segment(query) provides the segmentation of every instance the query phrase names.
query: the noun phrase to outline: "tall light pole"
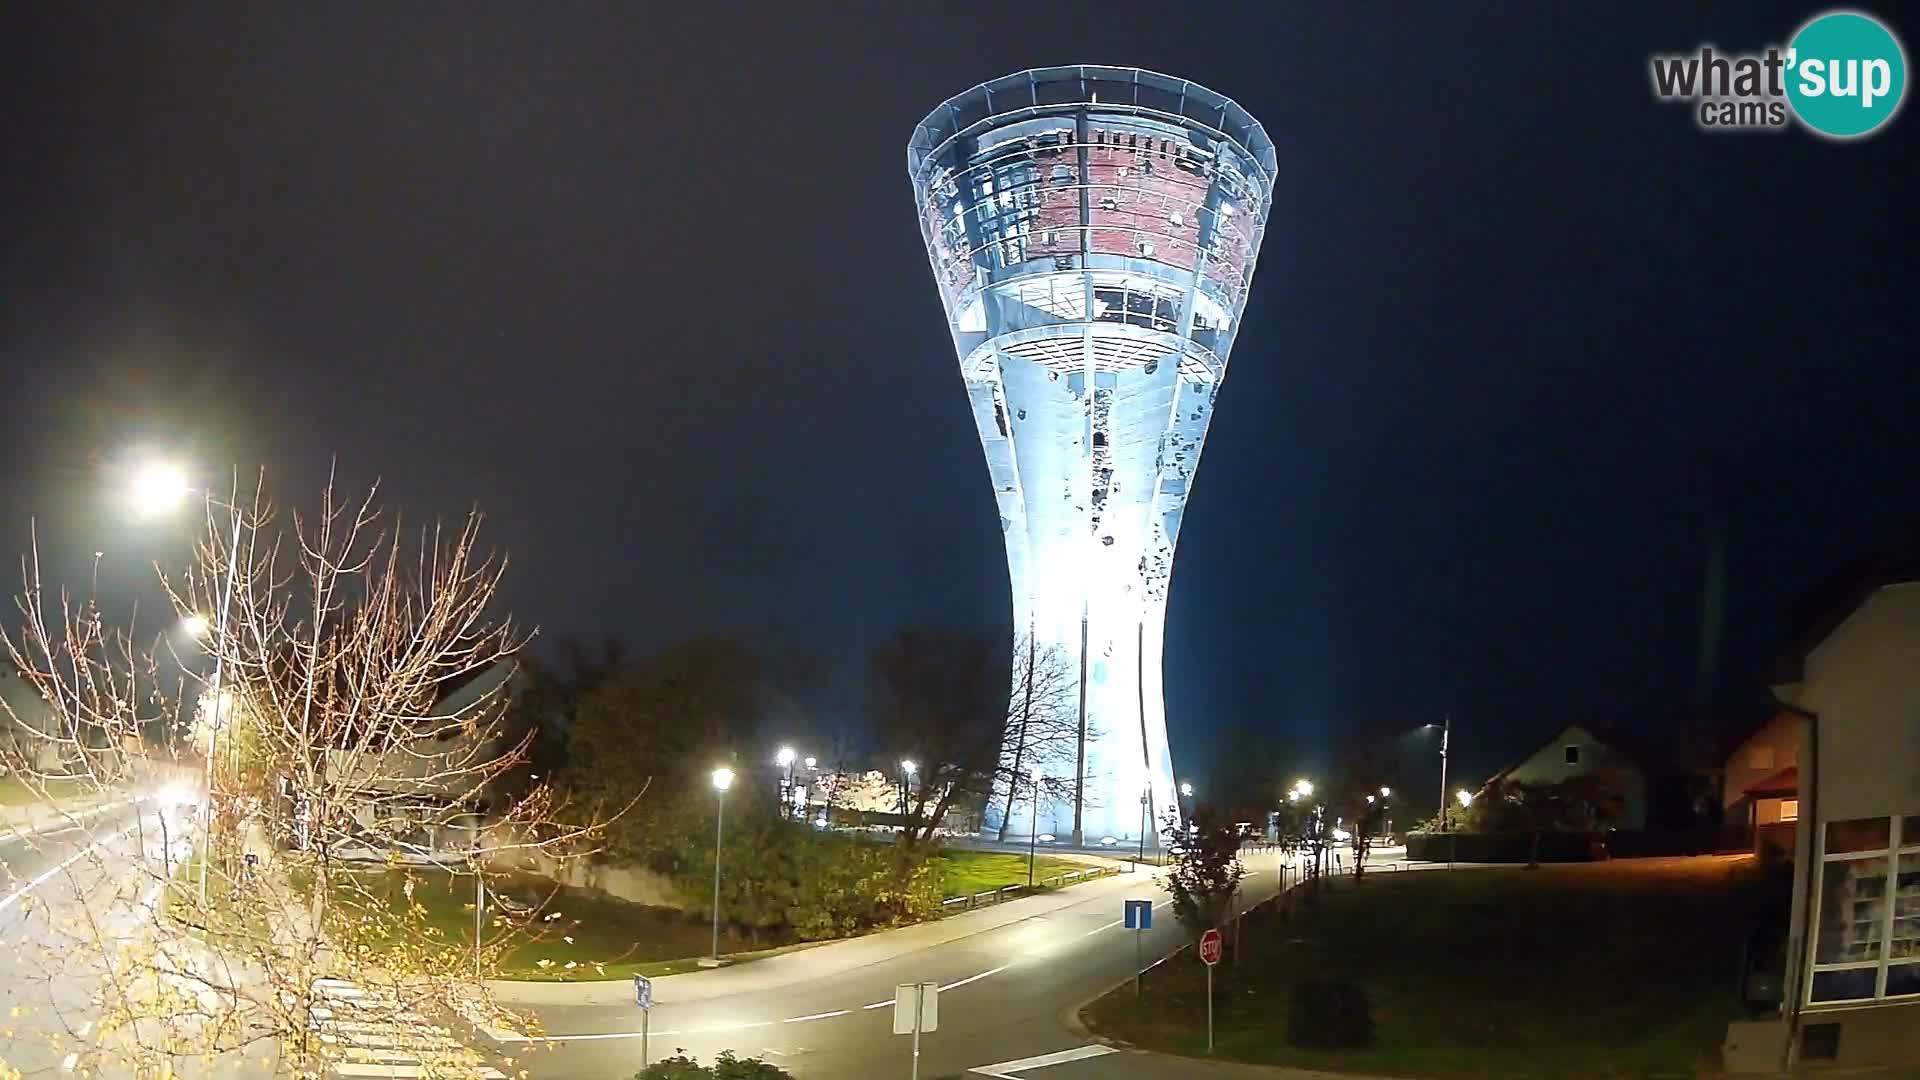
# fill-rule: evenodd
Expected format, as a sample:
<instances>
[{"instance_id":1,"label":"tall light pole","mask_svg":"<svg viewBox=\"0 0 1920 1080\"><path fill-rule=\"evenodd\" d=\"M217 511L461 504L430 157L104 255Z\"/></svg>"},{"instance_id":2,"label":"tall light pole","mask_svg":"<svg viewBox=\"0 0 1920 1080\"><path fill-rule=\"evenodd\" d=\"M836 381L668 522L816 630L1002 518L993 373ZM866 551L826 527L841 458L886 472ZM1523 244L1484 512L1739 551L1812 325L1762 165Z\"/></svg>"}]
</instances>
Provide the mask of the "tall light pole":
<instances>
[{"instance_id":1,"label":"tall light pole","mask_svg":"<svg viewBox=\"0 0 1920 1080\"><path fill-rule=\"evenodd\" d=\"M1036 766L1031 773L1033 783L1032 796L1030 842L1029 875L1029 890L1035 885L1035 871L1037 860L1037 825L1038 807L1041 790L1042 772Z\"/></svg>"},{"instance_id":2,"label":"tall light pole","mask_svg":"<svg viewBox=\"0 0 1920 1080\"><path fill-rule=\"evenodd\" d=\"M790 746L781 746L776 755L776 763L783 771L780 792L780 818L784 821L791 816L791 798L793 787L793 767L797 757L796 751Z\"/></svg>"},{"instance_id":3,"label":"tall light pole","mask_svg":"<svg viewBox=\"0 0 1920 1080\"><path fill-rule=\"evenodd\" d=\"M1440 749L1441 766L1440 771L1440 812L1442 831L1449 831L1448 810L1447 774L1450 742L1450 712L1444 716L1442 728L1442 737Z\"/></svg>"},{"instance_id":4,"label":"tall light pole","mask_svg":"<svg viewBox=\"0 0 1920 1080\"><path fill-rule=\"evenodd\" d=\"M712 927L712 947L710 961L706 966L719 967L720 886L721 882L721 850L724 813L724 797L735 776L731 769L723 767L714 770L710 778L716 793L716 832Z\"/></svg>"},{"instance_id":5,"label":"tall light pole","mask_svg":"<svg viewBox=\"0 0 1920 1080\"><path fill-rule=\"evenodd\" d=\"M212 706L209 719L209 739L205 771L205 796L201 803L202 853L198 870L197 892L200 907L206 907L208 887L208 866L211 860L214 763L222 711L227 711L232 695L223 696L222 684L228 627L228 612L238 564L238 547L243 516L236 504L226 506L233 518L233 530L226 556L228 565L213 625L215 636L214 663L207 690ZM133 492L140 512L151 515L168 513L181 505L191 492L186 471L177 464L158 462L145 465L135 477ZM205 632L205 617L197 614L188 618L201 628L188 630L198 636Z\"/></svg>"},{"instance_id":6,"label":"tall light pole","mask_svg":"<svg viewBox=\"0 0 1920 1080\"><path fill-rule=\"evenodd\" d=\"M903 778L901 794L901 808L900 812L903 836L909 832L909 820L911 783L917 771L917 763L911 759L904 759L899 763Z\"/></svg>"}]
</instances>

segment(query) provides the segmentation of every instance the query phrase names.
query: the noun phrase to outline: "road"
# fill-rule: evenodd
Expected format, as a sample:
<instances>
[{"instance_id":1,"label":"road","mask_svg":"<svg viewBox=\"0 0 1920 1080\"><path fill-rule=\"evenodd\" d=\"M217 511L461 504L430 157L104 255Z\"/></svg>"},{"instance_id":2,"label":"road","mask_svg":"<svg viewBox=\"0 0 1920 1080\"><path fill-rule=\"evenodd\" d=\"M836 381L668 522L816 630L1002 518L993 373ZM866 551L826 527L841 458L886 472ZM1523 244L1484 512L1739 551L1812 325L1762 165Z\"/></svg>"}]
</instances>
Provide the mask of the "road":
<instances>
[{"instance_id":1,"label":"road","mask_svg":"<svg viewBox=\"0 0 1920 1080\"><path fill-rule=\"evenodd\" d=\"M940 983L939 1030L922 1038L920 1077L1000 1076L1055 1080L1120 1076L1152 1078L1218 1077L1212 1066L1113 1052L1067 1030L1063 1014L1129 977L1135 969L1135 935L1121 926L1123 899L1151 898L1156 906L1154 925L1139 941L1148 960L1173 952L1188 941L1150 869L1073 887L1064 893L1013 901L998 910L989 929L803 982L710 996L717 975L734 974L750 988L756 963L729 973L704 973L660 982L650 1025L654 1060L683 1047L706 1061L723 1048L772 1061L802 1080L894 1080L911 1074L911 1037L891 1034L894 986L924 980ZM549 1040L530 1049L522 1063L537 1080L628 1078L640 1067L639 1012L630 1000L623 1003L531 1006ZM1244 895L1246 905L1271 897L1279 884L1278 859L1265 853L1251 857Z\"/></svg>"},{"instance_id":2,"label":"road","mask_svg":"<svg viewBox=\"0 0 1920 1080\"><path fill-rule=\"evenodd\" d=\"M0 964L0 1059L25 1073L66 1071L90 1045L97 1021L95 995L102 974L97 948L76 947L80 938L132 943L151 927L152 907L159 895L162 836L159 814L153 802L117 799L93 808L68 811L62 818L48 815L0 831ZM188 843L182 838L175 855L184 854Z\"/></svg>"}]
</instances>

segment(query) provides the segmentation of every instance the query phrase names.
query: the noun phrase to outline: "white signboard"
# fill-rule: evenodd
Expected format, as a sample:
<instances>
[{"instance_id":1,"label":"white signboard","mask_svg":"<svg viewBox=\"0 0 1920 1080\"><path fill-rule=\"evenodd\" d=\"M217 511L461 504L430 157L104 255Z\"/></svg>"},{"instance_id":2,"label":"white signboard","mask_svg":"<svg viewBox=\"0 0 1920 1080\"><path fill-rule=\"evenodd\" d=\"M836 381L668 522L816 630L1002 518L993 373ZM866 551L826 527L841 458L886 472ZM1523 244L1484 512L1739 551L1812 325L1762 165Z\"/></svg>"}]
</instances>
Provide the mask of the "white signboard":
<instances>
[{"instance_id":1,"label":"white signboard","mask_svg":"<svg viewBox=\"0 0 1920 1080\"><path fill-rule=\"evenodd\" d=\"M897 985L893 1023L893 1033L898 1034L936 1031L938 1026L937 997L939 986L935 982L918 983ZM916 1006L919 1022L916 1026Z\"/></svg>"}]
</instances>

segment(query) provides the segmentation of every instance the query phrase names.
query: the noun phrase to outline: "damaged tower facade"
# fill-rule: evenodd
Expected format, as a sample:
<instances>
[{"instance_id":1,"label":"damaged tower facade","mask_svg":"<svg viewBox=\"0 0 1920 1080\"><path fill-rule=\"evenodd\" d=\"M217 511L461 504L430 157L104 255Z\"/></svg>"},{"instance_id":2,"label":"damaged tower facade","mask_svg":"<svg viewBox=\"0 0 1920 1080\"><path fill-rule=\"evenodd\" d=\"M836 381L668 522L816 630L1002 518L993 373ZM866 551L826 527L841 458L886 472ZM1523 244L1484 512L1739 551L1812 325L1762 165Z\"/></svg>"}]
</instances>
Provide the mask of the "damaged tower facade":
<instances>
[{"instance_id":1,"label":"damaged tower facade","mask_svg":"<svg viewBox=\"0 0 1920 1080\"><path fill-rule=\"evenodd\" d=\"M1074 670L1080 733L1075 776L1048 776L1052 794L1038 809L1040 830L1079 842L1153 843L1157 821L1178 810L1162 693L1162 637L1169 582L1183 511L1249 286L1273 191L1276 151L1261 125L1230 99L1186 81L1136 69L1083 66L1030 70L974 87L939 106L916 128L907 152L921 230L943 302L998 503L1010 573L1016 638L1058 648ZM1004 786L988 806L986 827L996 830L1010 802ZM1013 817L1025 827L1030 803L1022 790Z\"/></svg>"}]
</instances>

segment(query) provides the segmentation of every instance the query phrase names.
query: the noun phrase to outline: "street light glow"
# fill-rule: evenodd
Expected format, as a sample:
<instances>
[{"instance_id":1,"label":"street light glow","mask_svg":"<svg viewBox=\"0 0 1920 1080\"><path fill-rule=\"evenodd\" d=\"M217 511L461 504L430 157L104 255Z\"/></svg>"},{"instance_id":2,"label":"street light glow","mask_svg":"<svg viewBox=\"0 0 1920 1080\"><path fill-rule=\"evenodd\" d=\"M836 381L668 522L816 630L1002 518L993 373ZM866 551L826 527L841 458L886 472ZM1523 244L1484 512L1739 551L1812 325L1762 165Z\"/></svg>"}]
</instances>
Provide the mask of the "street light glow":
<instances>
[{"instance_id":1,"label":"street light glow","mask_svg":"<svg viewBox=\"0 0 1920 1080\"><path fill-rule=\"evenodd\" d=\"M203 639L207 634L210 628L210 623L206 616L196 613L185 616L181 621L180 628L190 637L196 639Z\"/></svg>"},{"instance_id":2,"label":"street light glow","mask_svg":"<svg viewBox=\"0 0 1920 1080\"><path fill-rule=\"evenodd\" d=\"M1391 796L1391 788L1384 786L1380 789L1379 793L1382 798L1386 798Z\"/></svg>"},{"instance_id":3,"label":"street light glow","mask_svg":"<svg viewBox=\"0 0 1920 1080\"><path fill-rule=\"evenodd\" d=\"M1456 792L1456 798L1462 808L1469 807L1474 797L1472 793L1465 789L1461 789Z\"/></svg>"},{"instance_id":4,"label":"street light glow","mask_svg":"<svg viewBox=\"0 0 1920 1080\"><path fill-rule=\"evenodd\" d=\"M778 751L776 757L777 764L783 768L790 767L796 759L797 755L795 750L790 746L783 746Z\"/></svg>"},{"instance_id":5,"label":"street light glow","mask_svg":"<svg viewBox=\"0 0 1920 1080\"><path fill-rule=\"evenodd\" d=\"M917 763L911 759L903 759L900 763L900 768L906 775L911 776L917 772Z\"/></svg>"},{"instance_id":6,"label":"street light glow","mask_svg":"<svg viewBox=\"0 0 1920 1080\"><path fill-rule=\"evenodd\" d=\"M817 768L817 759L810 756L804 759L804 765L807 769L812 770Z\"/></svg>"},{"instance_id":7,"label":"street light glow","mask_svg":"<svg viewBox=\"0 0 1920 1080\"><path fill-rule=\"evenodd\" d=\"M1314 791L1314 785L1308 780L1303 778L1296 781L1293 791L1304 797L1312 795Z\"/></svg>"},{"instance_id":8,"label":"street light glow","mask_svg":"<svg viewBox=\"0 0 1920 1080\"><path fill-rule=\"evenodd\" d=\"M1183 782L1180 785L1180 792L1183 796L1190 797L1193 795L1193 788L1190 782Z\"/></svg>"},{"instance_id":9,"label":"street light glow","mask_svg":"<svg viewBox=\"0 0 1920 1080\"><path fill-rule=\"evenodd\" d=\"M143 466L135 476L133 483L133 495L136 505L142 513L156 515L170 512L183 502L188 492L186 472L176 463L154 462Z\"/></svg>"},{"instance_id":10,"label":"street light glow","mask_svg":"<svg viewBox=\"0 0 1920 1080\"><path fill-rule=\"evenodd\" d=\"M722 767L714 770L711 775L712 784L716 791L724 792L729 789L734 779L734 772L729 768Z\"/></svg>"}]
</instances>

